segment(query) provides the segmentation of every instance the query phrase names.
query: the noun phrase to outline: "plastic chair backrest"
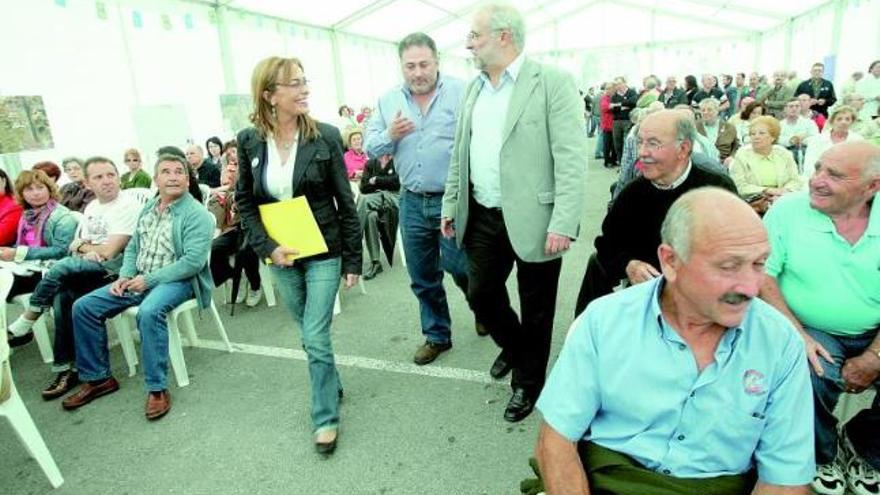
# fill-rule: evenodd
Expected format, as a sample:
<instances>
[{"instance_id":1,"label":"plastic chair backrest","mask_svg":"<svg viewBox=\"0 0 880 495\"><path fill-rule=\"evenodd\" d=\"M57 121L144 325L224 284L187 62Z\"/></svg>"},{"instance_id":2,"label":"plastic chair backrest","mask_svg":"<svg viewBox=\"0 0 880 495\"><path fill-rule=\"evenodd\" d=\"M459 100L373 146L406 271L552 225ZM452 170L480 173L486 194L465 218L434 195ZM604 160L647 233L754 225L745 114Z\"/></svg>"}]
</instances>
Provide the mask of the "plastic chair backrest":
<instances>
[{"instance_id":1,"label":"plastic chair backrest","mask_svg":"<svg viewBox=\"0 0 880 495\"><path fill-rule=\"evenodd\" d=\"M156 193L152 190L148 188L132 188L121 191L121 194L125 194L131 197L137 201L142 205L146 204L150 199L154 197Z\"/></svg>"}]
</instances>

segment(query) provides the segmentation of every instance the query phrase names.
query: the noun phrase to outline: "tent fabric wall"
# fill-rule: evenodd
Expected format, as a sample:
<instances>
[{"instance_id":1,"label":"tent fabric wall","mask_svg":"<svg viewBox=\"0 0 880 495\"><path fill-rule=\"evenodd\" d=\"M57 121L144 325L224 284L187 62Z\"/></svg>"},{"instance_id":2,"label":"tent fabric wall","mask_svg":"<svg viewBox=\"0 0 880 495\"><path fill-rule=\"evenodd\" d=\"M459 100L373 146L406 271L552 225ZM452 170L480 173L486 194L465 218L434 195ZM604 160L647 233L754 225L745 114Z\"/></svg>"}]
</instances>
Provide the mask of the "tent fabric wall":
<instances>
[{"instance_id":1,"label":"tent fabric wall","mask_svg":"<svg viewBox=\"0 0 880 495\"><path fill-rule=\"evenodd\" d=\"M167 106L183 107L191 140L201 144L208 135L230 138L235 130L225 128L218 99L221 94L249 94L251 73L256 62L267 55L297 56L303 61L311 86L311 107L316 118L335 123L337 106L343 102L355 107L374 103L380 94L401 81L395 43L348 33L346 27L365 34L364 18L341 23L337 31L239 10L204 1L156 0L0 0L0 8L11 15L0 16L0 31L4 36L0 50L7 67L0 82L0 95L43 95L55 140L55 149L22 153L17 156L25 167L42 159L59 160L62 156L103 154L121 162L122 149L141 146L134 116L140 109ZM527 15L527 53L571 72L583 88L622 74L637 86L648 73L660 76L711 73L757 70L766 75L779 68L794 69L804 78L813 62L825 59L837 47L835 82L840 83L854 70L864 70L880 51L880 31L875 28L880 15L880 0L833 0L789 20L777 16L769 21L777 26L756 34L745 13L727 23L703 24L669 15L670 4L644 0L569 2L549 0L516 2ZM436 23L412 25L412 29L433 27L445 40L441 48L441 71L467 80L475 74L460 41L469 29L473 1L457 0ZM400 24L406 13L388 16L389 6L406 4L391 0L379 3L380 21ZM841 19L838 39L834 39L836 19ZM366 7L368 2L357 0L348 4ZM152 150L141 149L149 162ZM399 27L387 36L408 30ZM461 13L458 19L448 13Z\"/></svg>"}]
</instances>

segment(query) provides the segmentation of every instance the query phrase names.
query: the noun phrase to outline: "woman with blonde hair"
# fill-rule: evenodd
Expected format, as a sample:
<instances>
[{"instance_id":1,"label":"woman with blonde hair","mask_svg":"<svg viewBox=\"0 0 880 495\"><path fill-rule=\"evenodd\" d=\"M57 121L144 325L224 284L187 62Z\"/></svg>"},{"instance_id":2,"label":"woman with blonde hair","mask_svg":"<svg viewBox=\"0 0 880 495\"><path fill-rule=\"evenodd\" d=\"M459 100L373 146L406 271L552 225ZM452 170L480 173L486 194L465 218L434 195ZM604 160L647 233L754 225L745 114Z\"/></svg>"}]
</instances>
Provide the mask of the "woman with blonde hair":
<instances>
[{"instance_id":1,"label":"woman with blonde hair","mask_svg":"<svg viewBox=\"0 0 880 495\"><path fill-rule=\"evenodd\" d=\"M64 206L59 203L60 194L54 181L41 171L28 170L20 173L15 182L15 197L23 209L18 225L14 247L0 247L0 260L19 263L61 259L66 256L78 225L77 218ZM25 275L15 274L13 285L7 297L7 301L18 295L32 292L41 278L41 274L36 272ZM11 347L28 344L33 338L33 334L29 327L10 327L7 335Z\"/></svg>"},{"instance_id":2,"label":"woman with blonde hair","mask_svg":"<svg viewBox=\"0 0 880 495\"><path fill-rule=\"evenodd\" d=\"M864 139L861 135L851 129L852 124L857 120L857 114L854 108L846 105L838 105L830 114L825 127L819 135L806 140L807 148L804 158L802 176L805 185L814 172L816 163L823 153L836 144L851 141L863 141Z\"/></svg>"},{"instance_id":3,"label":"woman with blonde hair","mask_svg":"<svg viewBox=\"0 0 880 495\"><path fill-rule=\"evenodd\" d=\"M356 285L362 266L362 234L344 164L340 133L336 127L314 120L309 114L309 85L301 62L295 58L268 57L254 67L251 83L254 111L250 118L254 126L240 132L237 138L240 168L236 189L236 204L249 242L261 259L271 258L271 273L284 301L301 333L302 344L307 354L311 386L311 417L316 452L329 456L336 448L340 423L339 405L342 395L342 387L334 359L330 336L331 319L340 276L344 274L346 288ZM281 245L268 235L262 221L259 205L284 200L304 196L308 202L326 243L327 253L296 259L298 245Z\"/></svg>"},{"instance_id":4,"label":"woman with blonde hair","mask_svg":"<svg viewBox=\"0 0 880 495\"><path fill-rule=\"evenodd\" d=\"M140 153L137 149L132 148L125 151L124 156L124 162L130 170L121 176L121 189L138 188L150 188L152 183L150 176L142 168L142 161Z\"/></svg>"},{"instance_id":5,"label":"woman with blonde hair","mask_svg":"<svg viewBox=\"0 0 880 495\"><path fill-rule=\"evenodd\" d=\"M759 116L751 120L749 128L750 145L744 146L737 151L730 167L730 177L734 182L740 195L759 213L763 214L775 200L786 193L799 189L801 185L796 163L791 152L780 146L776 146L781 130L779 122L773 116Z\"/></svg>"}]
</instances>

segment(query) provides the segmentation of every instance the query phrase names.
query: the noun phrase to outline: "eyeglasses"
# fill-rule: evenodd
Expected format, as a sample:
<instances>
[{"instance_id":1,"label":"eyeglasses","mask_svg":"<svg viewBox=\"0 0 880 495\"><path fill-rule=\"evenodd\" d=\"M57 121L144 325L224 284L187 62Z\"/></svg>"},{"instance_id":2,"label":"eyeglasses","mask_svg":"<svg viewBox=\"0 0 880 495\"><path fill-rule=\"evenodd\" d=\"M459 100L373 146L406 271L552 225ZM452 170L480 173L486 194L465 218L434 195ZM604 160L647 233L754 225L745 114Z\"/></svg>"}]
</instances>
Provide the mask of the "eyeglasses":
<instances>
[{"instance_id":1,"label":"eyeglasses","mask_svg":"<svg viewBox=\"0 0 880 495\"><path fill-rule=\"evenodd\" d=\"M275 86L289 87L295 90L299 90L304 87L309 85L310 81L305 78L300 79L294 79L287 83L275 83Z\"/></svg>"},{"instance_id":2,"label":"eyeglasses","mask_svg":"<svg viewBox=\"0 0 880 495\"><path fill-rule=\"evenodd\" d=\"M466 38L468 41L472 41L479 38L485 34L487 33L482 33L474 31L469 31L471 32L467 33ZM502 29L492 29L488 32L500 32L505 31Z\"/></svg>"},{"instance_id":3,"label":"eyeglasses","mask_svg":"<svg viewBox=\"0 0 880 495\"><path fill-rule=\"evenodd\" d=\"M667 143L662 143L659 141L652 139L645 141L638 139L636 144L638 149L644 148L650 152L655 152L670 144L680 144L680 141L674 141Z\"/></svg>"}]
</instances>

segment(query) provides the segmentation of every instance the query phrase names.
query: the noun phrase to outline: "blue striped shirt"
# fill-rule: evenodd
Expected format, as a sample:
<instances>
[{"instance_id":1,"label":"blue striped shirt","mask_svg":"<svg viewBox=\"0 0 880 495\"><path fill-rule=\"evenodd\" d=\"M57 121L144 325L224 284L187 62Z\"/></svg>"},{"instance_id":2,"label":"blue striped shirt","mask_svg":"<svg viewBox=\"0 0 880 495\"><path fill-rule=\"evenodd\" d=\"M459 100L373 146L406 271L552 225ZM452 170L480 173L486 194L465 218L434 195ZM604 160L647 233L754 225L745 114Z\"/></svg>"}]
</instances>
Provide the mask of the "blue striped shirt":
<instances>
[{"instance_id":1,"label":"blue striped shirt","mask_svg":"<svg viewBox=\"0 0 880 495\"><path fill-rule=\"evenodd\" d=\"M370 158L384 154L392 154L403 187L409 191L423 193L440 193L444 192L459 110L464 95L465 85L463 81L440 74L438 79L435 93L424 116L406 84L402 84L381 97L376 108L367 125L365 140L365 148ZM396 142L389 138L388 130L399 110L416 125L414 131Z\"/></svg>"}]
</instances>

